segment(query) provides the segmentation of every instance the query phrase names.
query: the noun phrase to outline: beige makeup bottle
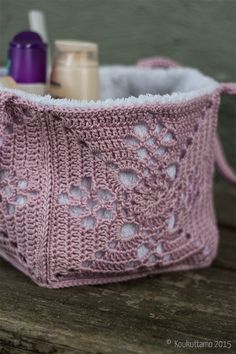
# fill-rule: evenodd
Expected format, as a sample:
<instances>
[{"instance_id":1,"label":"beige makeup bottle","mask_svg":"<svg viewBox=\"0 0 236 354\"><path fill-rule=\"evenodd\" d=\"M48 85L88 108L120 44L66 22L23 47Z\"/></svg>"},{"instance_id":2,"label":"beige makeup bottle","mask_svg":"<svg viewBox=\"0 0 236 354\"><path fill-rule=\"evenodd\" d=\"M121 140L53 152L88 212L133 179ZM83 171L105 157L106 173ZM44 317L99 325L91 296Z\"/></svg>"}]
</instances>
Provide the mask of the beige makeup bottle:
<instances>
[{"instance_id":1,"label":"beige makeup bottle","mask_svg":"<svg viewBox=\"0 0 236 354\"><path fill-rule=\"evenodd\" d=\"M58 40L55 42L56 54L52 68L52 71L50 81L49 93L56 98L64 98L84 100L98 100L100 96L98 63L98 47L96 43L67 40Z\"/></svg>"}]
</instances>

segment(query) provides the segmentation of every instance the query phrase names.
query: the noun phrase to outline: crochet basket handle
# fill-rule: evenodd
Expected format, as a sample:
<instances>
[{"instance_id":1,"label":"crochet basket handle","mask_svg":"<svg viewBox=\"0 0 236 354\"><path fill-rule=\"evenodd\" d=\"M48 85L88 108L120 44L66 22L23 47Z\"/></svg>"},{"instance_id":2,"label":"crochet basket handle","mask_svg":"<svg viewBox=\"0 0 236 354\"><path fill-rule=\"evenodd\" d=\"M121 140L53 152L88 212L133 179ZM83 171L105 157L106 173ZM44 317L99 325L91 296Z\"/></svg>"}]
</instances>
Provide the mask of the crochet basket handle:
<instances>
[{"instance_id":1,"label":"crochet basket handle","mask_svg":"<svg viewBox=\"0 0 236 354\"><path fill-rule=\"evenodd\" d=\"M140 60L137 62L137 66L145 68L162 68L181 67L181 65L177 62L169 58L165 57L148 57L150 58L145 58Z\"/></svg>"},{"instance_id":2,"label":"crochet basket handle","mask_svg":"<svg viewBox=\"0 0 236 354\"><path fill-rule=\"evenodd\" d=\"M226 159L219 137L217 133L215 141L215 159L216 165L221 175L229 182L236 186L236 174L230 166ZM137 66L145 68L168 68L181 67L181 65L175 61L166 57L150 57L142 59L137 62ZM222 83L220 86L220 92L232 95L232 94L236 94L236 84L232 83Z\"/></svg>"}]
</instances>

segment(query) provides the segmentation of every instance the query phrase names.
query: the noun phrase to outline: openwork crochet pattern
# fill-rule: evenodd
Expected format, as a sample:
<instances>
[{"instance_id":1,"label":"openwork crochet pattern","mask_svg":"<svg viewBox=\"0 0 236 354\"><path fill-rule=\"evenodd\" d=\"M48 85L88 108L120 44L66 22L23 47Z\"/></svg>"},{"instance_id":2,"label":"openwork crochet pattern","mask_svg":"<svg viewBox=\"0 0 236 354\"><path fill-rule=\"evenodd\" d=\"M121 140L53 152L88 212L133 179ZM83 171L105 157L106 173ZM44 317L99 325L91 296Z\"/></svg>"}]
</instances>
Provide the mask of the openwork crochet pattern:
<instances>
[{"instance_id":1,"label":"openwork crochet pattern","mask_svg":"<svg viewBox=\"0 0 236 354\"><path fill-rule=\"evenodd\" d=\"M214 150L220 93L218 87L210 93L184 101L170 104L154 103L129 104L89 108L42 104L9 90L0 92L0 254L42 286L51 287L62 287L86 284L106 283L140 277L150 274L209 266L217 253L218 235L212 201L212 186L214 167Z\"/></svg>"}]
</instances>

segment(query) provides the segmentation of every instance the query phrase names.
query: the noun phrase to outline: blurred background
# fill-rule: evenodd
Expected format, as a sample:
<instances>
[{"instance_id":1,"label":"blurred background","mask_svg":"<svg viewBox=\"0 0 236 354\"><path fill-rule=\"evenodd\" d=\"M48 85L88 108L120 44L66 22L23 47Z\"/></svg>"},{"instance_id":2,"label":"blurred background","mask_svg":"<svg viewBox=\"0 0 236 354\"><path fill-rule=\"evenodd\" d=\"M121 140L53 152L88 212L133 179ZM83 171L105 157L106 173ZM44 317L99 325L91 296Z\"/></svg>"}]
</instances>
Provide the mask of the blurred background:
<instances>
[{"instance_id":1,"label":"blurred background","mask_svg":"<svg viewBox=\"0 0 236 354\"><path fill-rule=\"evenodd\" d=\"M139 58L158 55L170 57L185 65L195 67L219 81L236 81L236 0L200 0L196 1L184 0L39 0L0 0L0 65L6 65L8 43L16 33L29 28L28 21L28 11L32 9L42 10L46 14L51 48L55 39L75 39L93 41L99 43L99 59L101 64L134 64ZM223 97L220 111L219 130L228 159L236 169L236 97ZM217 177L216 192L216 205L220 199L222 208L223 199L227 204L230 197L235 209L236 194ZM224 215L223 219L226 224L231 216Z\"/></svg>"}]
</instances>

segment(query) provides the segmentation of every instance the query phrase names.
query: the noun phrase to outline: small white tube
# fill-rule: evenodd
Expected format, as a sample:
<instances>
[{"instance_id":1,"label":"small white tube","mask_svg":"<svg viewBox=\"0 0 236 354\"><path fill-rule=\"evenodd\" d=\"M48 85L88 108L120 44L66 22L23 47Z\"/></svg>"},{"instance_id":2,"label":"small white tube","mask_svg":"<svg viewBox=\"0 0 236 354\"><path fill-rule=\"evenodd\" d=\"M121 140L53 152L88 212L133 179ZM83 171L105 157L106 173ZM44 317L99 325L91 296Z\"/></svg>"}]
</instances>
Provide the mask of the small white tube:
<instances>
[{"instance_id":1,"label":"small white tube","mask_svg":"<svg viewBox=\"0 0 236 354\"><path fill-rule=\"evenodd\" d=\"M47 29L46 20L45 16L43 12L39 10L33 10L29 11L29 18L30 30L38 33L42 38L44 42L48 44L47 53L48 53L47 57L47 61L48 61L47 65L48 71L47 69L48 75L48 79L51 71L51 54L49 44L48 33Z\"/></svg>"},{"instance_id":2,"label":"small white tube","mask_svg":"<svg viewBox=\"0 0 236 354\"><path fill-rule=\"evenodd\" d=\"M33 31L37 32L42 38L45 43L48 43L48 36L46 24L45 16L43 12L39 10L33 10L29 11L29 17L30 29Z\"/></svg>"}]
</instances>

